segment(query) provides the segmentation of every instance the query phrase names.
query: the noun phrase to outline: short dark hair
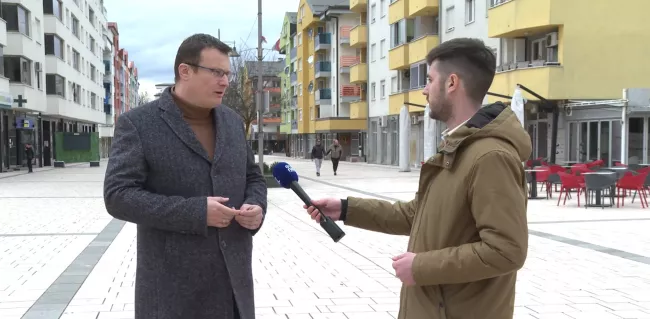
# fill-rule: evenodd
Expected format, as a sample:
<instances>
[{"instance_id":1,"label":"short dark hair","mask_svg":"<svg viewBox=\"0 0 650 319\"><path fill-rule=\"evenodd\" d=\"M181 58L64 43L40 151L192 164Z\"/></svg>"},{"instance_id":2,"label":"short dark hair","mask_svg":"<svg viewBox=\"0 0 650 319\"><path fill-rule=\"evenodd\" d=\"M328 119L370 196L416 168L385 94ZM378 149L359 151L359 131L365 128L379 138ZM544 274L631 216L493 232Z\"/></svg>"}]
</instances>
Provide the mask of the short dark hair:
<instances>
[{"instance_id":1,"label":"short dark hair","mask_svg":"<svg viewBox=\"0 0 650 319\"><path fill-rule=\"evenodd\" d=\"M496 67L496 58L491 48L487 47L482 40L471 38L456 38L442 43L430 51L425 59L430 66L433 62L438 61L438 71L445 75L445 78L453 73L457 74L462 80L469 97L476 101L482 101L489 89L494 79Z\"/></svg>"},{"instance_id":2,"label":"short dark hair","mask_svg":"<svg viewBox=\"0 0 650 319\"><path fill-rule=\"evenodd\" d=\"M200 64L201 52L205 49L217 49L222 53L228 55L232 50L229 46L213 36L208 34L198 33L190 36L182 42L178 49L174 65L175 81L179 81L180 77L178 68L181 63L196 65ZM192 68L196 71L196 66Z\"/></svg>"}]
</instances>

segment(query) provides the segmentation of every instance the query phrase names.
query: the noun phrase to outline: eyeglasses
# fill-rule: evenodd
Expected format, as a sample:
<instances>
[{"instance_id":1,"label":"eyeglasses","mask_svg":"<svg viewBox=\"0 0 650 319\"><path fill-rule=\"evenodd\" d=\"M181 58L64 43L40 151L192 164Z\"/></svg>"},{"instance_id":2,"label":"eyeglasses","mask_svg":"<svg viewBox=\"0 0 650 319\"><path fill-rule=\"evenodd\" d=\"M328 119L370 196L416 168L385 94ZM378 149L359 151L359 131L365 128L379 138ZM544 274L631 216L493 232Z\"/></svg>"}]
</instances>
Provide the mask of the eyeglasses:
<instances>
[{"instance_id":1,"label":"eyeglasses","mask_svg":"<svg viewBox=\"0 0 650 319\"><path fill-rule=\"evenodd\" d=\"M205 70L211 72L215 77L220 78L224 76L227 76L228 80L232 81L234 77L234 75L228 71L225 71L221 69L211 68L195 64L187 63L185 63L185 64Z\"/></svg>"}]
</instances>

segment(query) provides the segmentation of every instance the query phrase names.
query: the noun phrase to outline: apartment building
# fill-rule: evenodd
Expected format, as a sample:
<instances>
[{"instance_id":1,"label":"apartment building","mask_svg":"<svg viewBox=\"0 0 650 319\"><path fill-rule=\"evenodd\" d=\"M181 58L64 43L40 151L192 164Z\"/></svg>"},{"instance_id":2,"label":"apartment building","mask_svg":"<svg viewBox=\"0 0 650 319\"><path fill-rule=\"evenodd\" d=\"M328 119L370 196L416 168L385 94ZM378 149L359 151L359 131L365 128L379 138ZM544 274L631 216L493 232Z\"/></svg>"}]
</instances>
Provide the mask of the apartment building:
<instances>
[{"instance_id":1,"label":"apartment building","mask_svg":"<svg viewBox=\"0 0 650 319\"><path fill-rule=\"evenodd\" d=\"M56 156L53 136L54 132L95 132L98 124L105 122L103 76L103 28L106 24L105 10L101 1L67 0L38 1L30 0L17 3L2 3L2 19L6 22L0 42L4 41L3 70L4 79L0 80L0 89L5 92L3 97L6 101L1 116L2 120L1 157L4 168L24 166L23 145L28 142L34 145L37 156L42 158L38 165L51 165L52 159Z\"/></svg>"},{"instance_id":2,"label":"apartment building","mask_svg":"<svg viewBox=\"0 0 650 319\"><path fill-rule=\"evenodd\" d=\"M601 158L608 166L618 161L630 163L648 163L650 155L650 108L646 106L634 107L623 113L622 93L625 88L650 88L650 65L646 58L650 43L636 40L650 38L650 29L642 22L650 7L650 2L642 0L626 1L625 6L603 5L594 6L593 1L583 0L562 1L554 0L489 0L487 31L489 38L498 39L500 45L497 72L490 92L510 96L518 84L536 94L523 90L526 103L525 126L533 141L533 158L553 158L558 162L582 162ZM503 100L497 97L489 97L490 101Z\"/></svg>"},{"instance_id":3,"label":"apartment building","mask_svg":"<svg viewBox=\"0 0 650 319\"><path fill-rule=\"evenodd\" d=\"M297 133L297 100L294 96L295 87L292 84L292 76L296 74L293 70L292 58L295 58L296 49L293 41L297 28L297 12L286 12L284 17L282 29L279 42L279 53L285 55L285 67L279 75L281 82L281 121L280 132L286 135L285 155L292 156L292 140L291 135Z\"/></svg>"},{"instance_id":4,"label":"apartment building","mask_svg":"<svg viewBox=\"0 0 650 319\"><path fill-rule=\"evenodd\" d=\"M297 25L296 44L297 50L296 63L298 95L298 132L296 157L308 157L316 139L322 139L326 147L334 139L338 139L346 155L346 159L357 160L363 143L364 133L367 127L367 116L358 110L354 110L353 106L362 105L366 94L365 87L351 83L351 67L360 62L361 57L358 51L350 46L351 29L359 23L358 15L349 10L349 5L336 0L301 0L297 12Z\"/></svg>"},{"instance_id":5,"label":"apartment building","mask_svg":"<svg viewBox=\"0 0 650 319\"><path fill-rule=\"evenodd\" d=\"M128 108L131 109L139 106L140 102L139 89L138 70L135 65L134 61L129 61L128 64Z\"/></svg>"},{"instance_id":6,"label":"apartment building","mask_svg":"<svg viewBox=\"0 0 650 319\"><path fill-rule=\"evenodd\" d=\"M114 113L114 91L113 84L114 64L113 64L115 52L113 42L113 32L107 28L104 28L103 33L103 59L104 73L103 78L104 94L103 98L104 112L106 115L105 123L99 124L100 144L100 156L103 158L107 158L109 154L113 136L114 136L114 126L115 122Z\"/></svg>"}]
</instances>

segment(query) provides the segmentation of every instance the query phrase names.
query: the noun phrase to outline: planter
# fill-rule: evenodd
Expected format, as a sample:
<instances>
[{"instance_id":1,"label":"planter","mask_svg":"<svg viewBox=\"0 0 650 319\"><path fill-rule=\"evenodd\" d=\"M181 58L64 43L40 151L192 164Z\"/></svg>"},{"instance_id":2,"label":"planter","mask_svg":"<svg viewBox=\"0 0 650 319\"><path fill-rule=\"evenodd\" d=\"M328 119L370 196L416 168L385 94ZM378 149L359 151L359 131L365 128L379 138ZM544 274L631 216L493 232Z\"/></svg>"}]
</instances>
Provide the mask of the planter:
<instances>
[{"instance_id":1,"label":"planter","mask_svg":"<svg viewBox=\"0 0 650 319\"><path fill-rule=\"evenodd\" d=\"M281 187L274 177L271 175L264 175L266 182L267 189L268 188L279 188Z\"/></svg>"}]
</instances>

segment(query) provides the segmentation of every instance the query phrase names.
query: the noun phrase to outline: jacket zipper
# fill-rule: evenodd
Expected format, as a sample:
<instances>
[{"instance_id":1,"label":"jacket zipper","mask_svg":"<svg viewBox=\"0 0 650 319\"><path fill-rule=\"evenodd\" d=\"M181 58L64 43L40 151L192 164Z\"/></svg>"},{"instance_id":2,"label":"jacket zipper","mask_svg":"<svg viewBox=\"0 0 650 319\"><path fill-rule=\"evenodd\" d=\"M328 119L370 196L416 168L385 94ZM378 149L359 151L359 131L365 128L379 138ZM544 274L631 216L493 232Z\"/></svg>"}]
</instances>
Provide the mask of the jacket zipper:
<instances>
[{"instance_id":1,"label":"jacket zipper","mask_svg":"<svg viewBox=\"0 0 650 319\"><path fill-rule=\"evenodd\" d=\"M445 306L445 301L443 292L441 287L439 285L438 288L440 296L439 309L440 315L442 319L446 319L447 318Z\"/></svg>"}]
</instances>

